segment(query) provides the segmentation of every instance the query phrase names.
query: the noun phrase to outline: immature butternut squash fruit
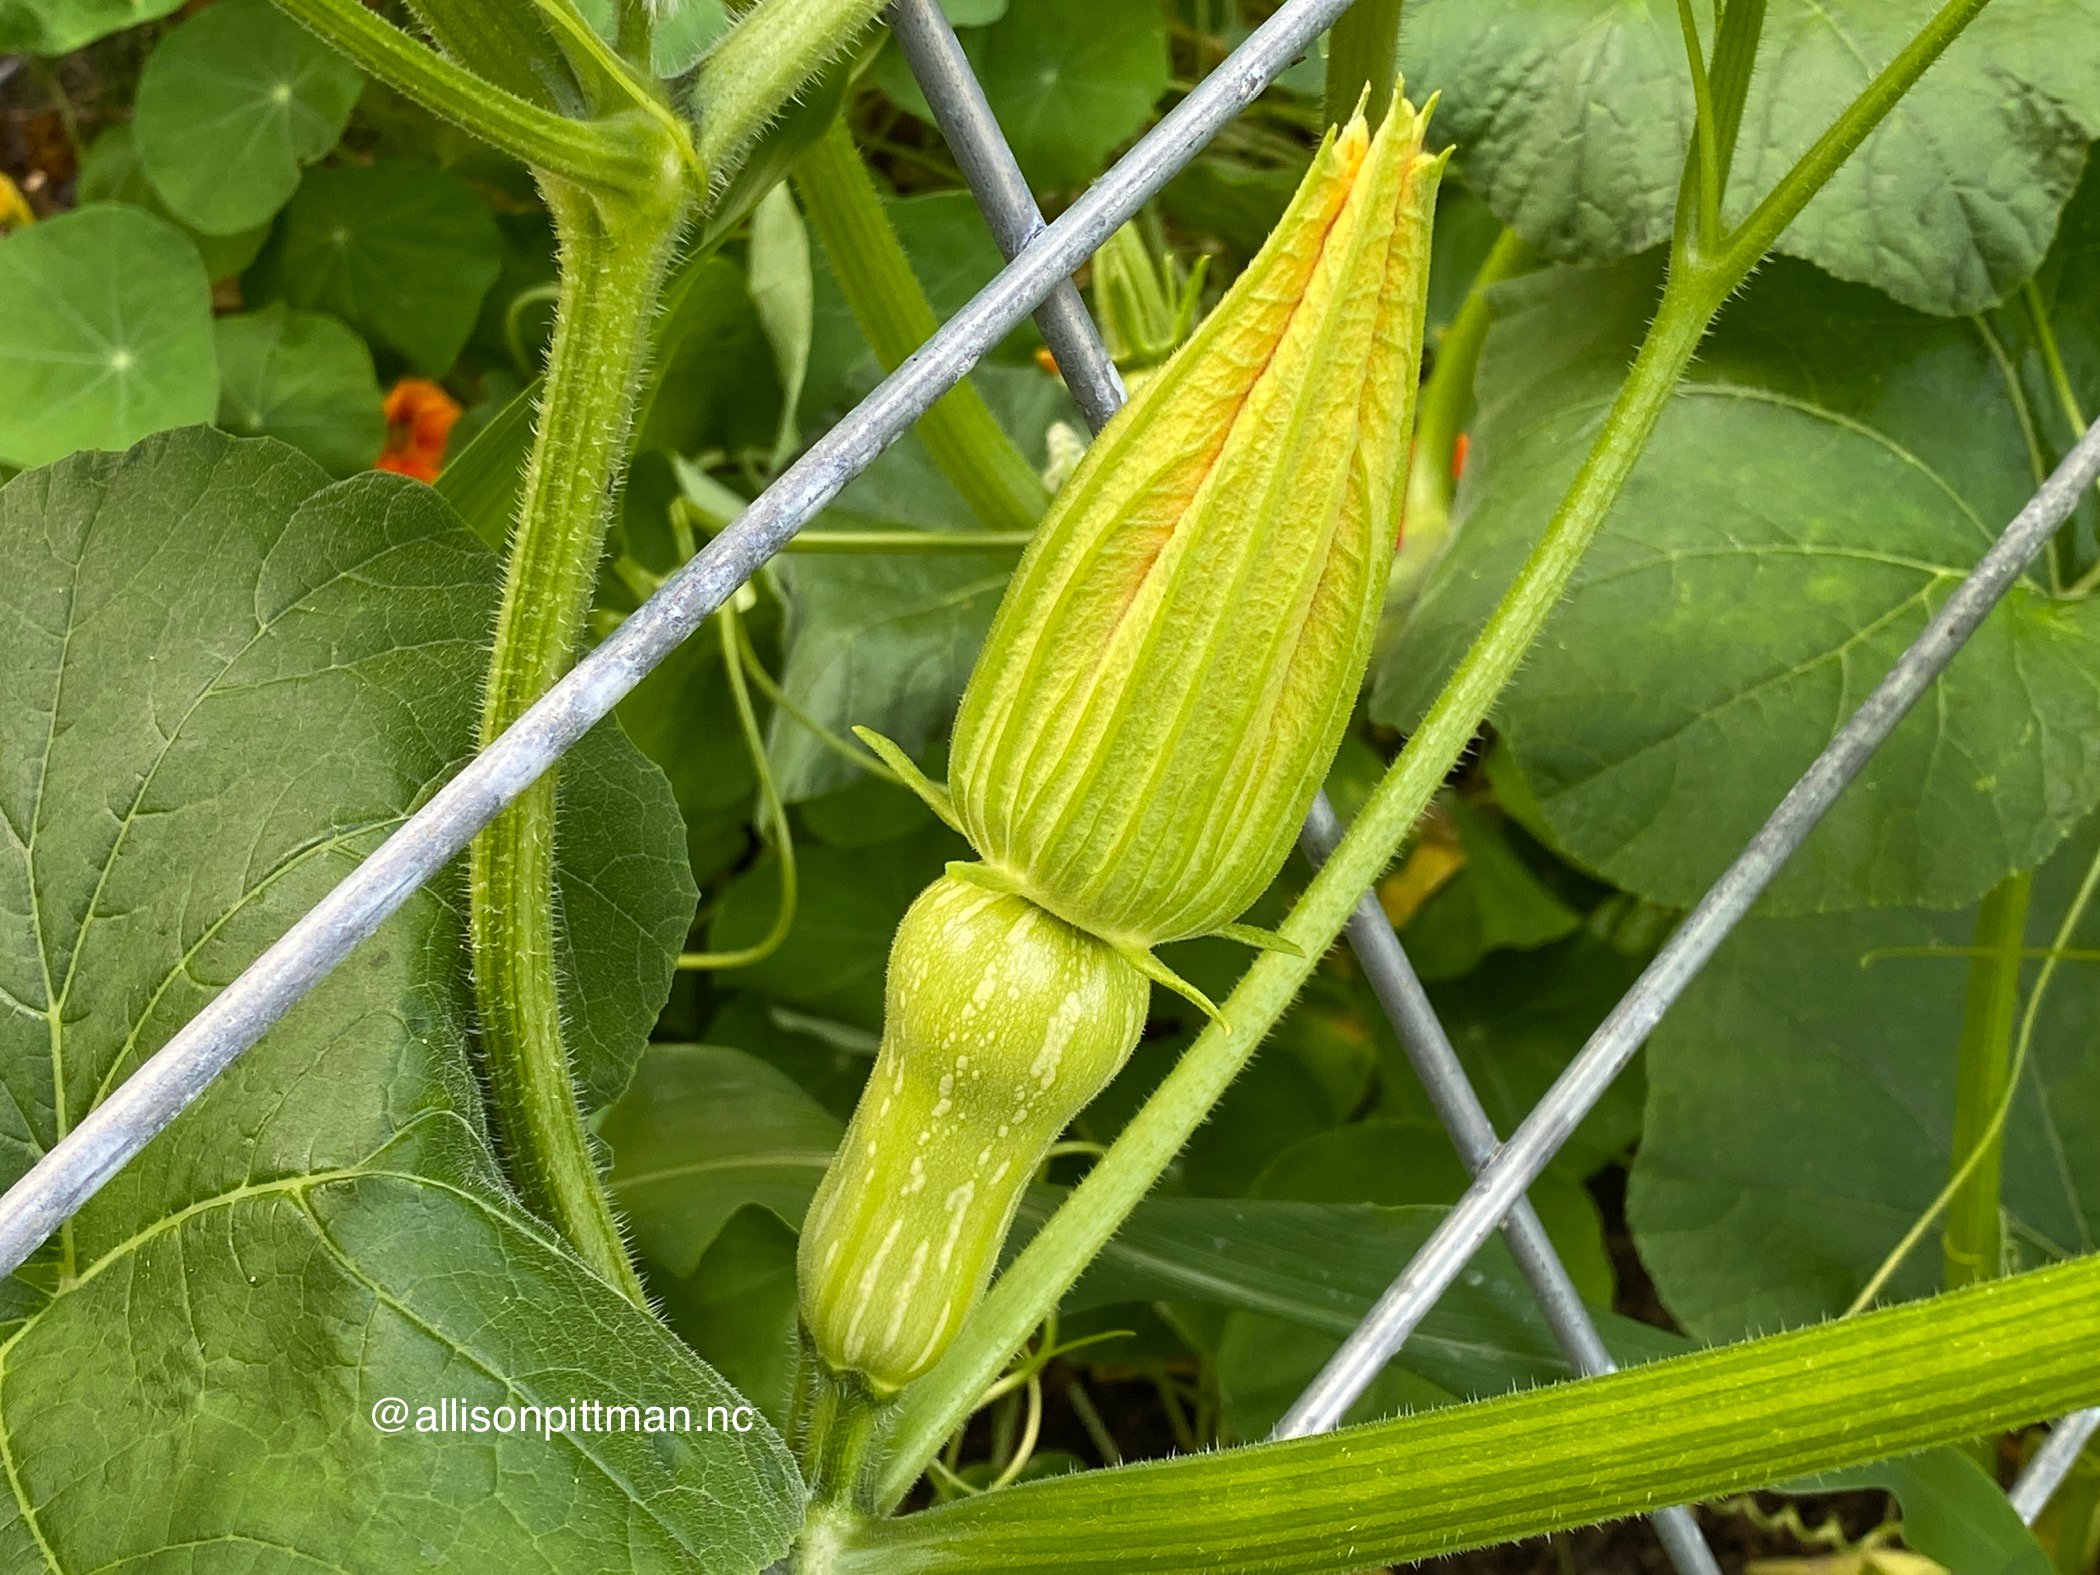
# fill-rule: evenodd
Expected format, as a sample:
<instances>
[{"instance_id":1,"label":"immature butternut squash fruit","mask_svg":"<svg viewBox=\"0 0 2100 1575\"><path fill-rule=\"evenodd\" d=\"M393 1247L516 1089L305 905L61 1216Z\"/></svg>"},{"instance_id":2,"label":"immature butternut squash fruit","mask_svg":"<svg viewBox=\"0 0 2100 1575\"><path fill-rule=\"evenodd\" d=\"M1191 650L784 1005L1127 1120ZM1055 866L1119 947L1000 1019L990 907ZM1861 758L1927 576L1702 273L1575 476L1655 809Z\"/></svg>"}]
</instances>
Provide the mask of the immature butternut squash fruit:
<instances>
[{"instance_id":1,"label":"immature butternut squash fruit","mask_svg":"<svg viewBox=\"0 0 2100 1575\"><path fill-rule=\"evenodd\" d=\"M1105 429L1057 497L1017 569L959 709L948 792L922 779L887 741L871 740L969 840L983 862L954 866L919 898L901 925L890 957L884 1038L873 1077L808 1215L798 1257L803 1319L821 1360L886 1395L931 1368L983 1291L1023 1190L1058 1134L1118 1071L1142 1029L1150 978L1187 990L1152 957L1159 943L1217 932L1275 944L1231 923L1276 874L1338 745L1367 661L1395 545L1418 370L1432 209L1444 158L1422 150L1427 117L1400 100L1374 137L1361 116L1326 142L1269 241L1210 316Z\"/></svg>"}]
</instances>

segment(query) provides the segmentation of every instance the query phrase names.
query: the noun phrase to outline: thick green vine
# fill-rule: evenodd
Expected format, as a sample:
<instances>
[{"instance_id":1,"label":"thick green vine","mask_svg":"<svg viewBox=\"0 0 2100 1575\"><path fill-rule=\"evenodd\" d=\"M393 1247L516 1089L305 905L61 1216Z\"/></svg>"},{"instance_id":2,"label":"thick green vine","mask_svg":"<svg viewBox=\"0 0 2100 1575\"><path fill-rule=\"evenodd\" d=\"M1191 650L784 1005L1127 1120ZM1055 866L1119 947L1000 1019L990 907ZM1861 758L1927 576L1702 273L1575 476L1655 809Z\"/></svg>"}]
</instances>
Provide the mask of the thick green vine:
<instances>
[{"instance_id":1,"label":"thick green vine","mask_svg":"<svg viewBox=\"0 0 2100 1575\"><path fill-rule=\"evenodd\" d=\"M519 520L512 539L482 715L483 744L502 732L562 675L574 657L593 591L600 551L621 472L657 294L684 214L681 205L615 206L550 181L547 192L561 241L562 281L535 442L527 463ZM563 1039L554 960L553 860L556 778L550 772L475 840L469 855L470 933L475 987L493 1102L511 1171L529 1206L559 1229L593 1267L640 1300L641 1291L604 1193L581 1121Z\"/></svg>"}]
</instances>

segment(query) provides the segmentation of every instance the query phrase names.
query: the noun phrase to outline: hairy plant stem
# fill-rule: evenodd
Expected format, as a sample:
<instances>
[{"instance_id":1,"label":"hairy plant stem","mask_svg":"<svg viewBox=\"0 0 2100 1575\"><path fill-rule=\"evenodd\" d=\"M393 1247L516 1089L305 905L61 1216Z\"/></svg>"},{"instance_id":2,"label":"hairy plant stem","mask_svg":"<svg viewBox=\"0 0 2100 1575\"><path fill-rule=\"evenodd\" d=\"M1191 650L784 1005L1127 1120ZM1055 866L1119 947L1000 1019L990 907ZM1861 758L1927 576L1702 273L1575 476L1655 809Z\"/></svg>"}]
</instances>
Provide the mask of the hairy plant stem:
<instances>
[{"instance_id":1,"label":"hairy plant stem","mask_svg":"<svg viewBox=\"0 0 2100 1575\"><path fill-rule=\"evenodd\" d=\"M1977 919L1975 955L1971 958L1956 1074L1952 1167L1962 1177L1948 1209L1944 1236L1945 1284L1950 1289L1999 1276L2002 1259L2001 1211L2003 1128L1996 1115L2012 1091L2014 1026L2018 1004L2032 874L2024 871L2008 877L1984 897Z\"/></svg>"},{"instance_id":2,"label":"hairy plant stem","mask_svg":"<svg viewBox=\"0 0 2100 1575\"><path fill-rule=\"evenodd\" d=\"M593 592L603 537L625 455L651 320L673 241L683 220L681 205L608 204L551 179L545 183L561 246L561 291L533 446L526 463L519 520L512 539L481 721L484 746L557 681L573 660ZM556 773L549 772L474 841L469 855L470 935L475 989L491 1096L510 1172L529 1208L557 1229L587 1263L639 1302L643 1297L599 1178L578 1109L564 1042L554 959L553 869Z\"/></svg>"},{"instance_id":3,"label":"hairy plant stem","mask_svg":"<svg viewBox=\"0 0 2100 1575\"><path fill-rule=\"evenodd\" d=\"M485 142L556 178L588 183L593 189L655 194L681 178L682 151L659 135L638 109L594 119L571 118L520 97L485 80L382 19L358 0L276 0L279 8L377 78Z\"/></svg>"},{"instance_id":4,"label":"hairy plant stem","mask_svg":"<svg viewBox=\"0 0 2100 1575\"><path fill-rule=\"evenodd\" d=\"M858 325L886 370L893 370L936 331L937 320L844 122L836 120L798 162L794 176L810 228L816 235ZM989 532L1031 531L1049 502L1041 480L998 424L978 390L966 378L933 405L914 428L939 469Z\"/></svg>"},{"instance_id":5,"label":"hairy plant stem","mask_svg":"<svg viewBox=\"0 0 2100 1575\"><path fill-rule=\"evenodd\" d=\"M790 1401L789 1434L813 1502L819 1505L851 1505L867 1463L869 1447L884 1409L853 1376L830 1372L805 1333L799 1339Z\"/></svg>"},{"instance_id":6,"label":"hairy plant stem","mask_svg":"<svg viewBox=\"0 0 2100 1575\"><path fill-rule=\"evenodd\" d=\"M1363 101L1367 120L1375 131L1389 109L1399 84L1398 39L1404 0L1356 0L1330 31L1322 114L1329 125L1346 123Z\"/></svg>"},{"instance_id":7,"label":"hairy plant stem","mask_svg":"<svg viewBox=\"0 0 2100 1575\"><path fill-rule=\"evenodd\" d=\"M1285 1442L1052 1478L881 1522L832 1515L804 1568L834 1575L902 1575L947 1570L1313 1572L1400 1564L1896 1456L2090 1404L2100 1396L2100 1368L2090 1358L2100 1334L2100 1259L2086 1258L1923 1302L1574 1381Z\"/></svg>"},{"instance_id":8,"label":"hairy plant stem","mask_svg":"<svg viewBox=\"0 0 2100 1575\"><path fill-rule=\"evenodd\" d=\"M885 0L759 0L744 10L735 25L701 64L696 99L704 108L698 144L699 154L718 180L729 174L758 135L814 78L875 20Z\"/></svg>"},{"instance_id":9,"label":"hairy plant stem","mask_svg":"<svg viewBox=\"0 0 2100 1575\"><path fill-rule=\"evenodd\" d=\"M1178 1153L1331 946L1360 895L1383 870L1531 647L1629 476L1686 366L1720 308L1800 210L1989 0L1949 0L1710 255L1684 224L1656 316L1581 468L1518 576L1341 842L1280 929L1302 953L1262 952L1213 1020L1082 1182L998 1280L939 1366L904 1393L871 1484L871 1504L884 1511L895 1506L1000 1369L1050 1311ZM1689 174L1681 190L1697 191Z\"/></svg>"}]
</instances>

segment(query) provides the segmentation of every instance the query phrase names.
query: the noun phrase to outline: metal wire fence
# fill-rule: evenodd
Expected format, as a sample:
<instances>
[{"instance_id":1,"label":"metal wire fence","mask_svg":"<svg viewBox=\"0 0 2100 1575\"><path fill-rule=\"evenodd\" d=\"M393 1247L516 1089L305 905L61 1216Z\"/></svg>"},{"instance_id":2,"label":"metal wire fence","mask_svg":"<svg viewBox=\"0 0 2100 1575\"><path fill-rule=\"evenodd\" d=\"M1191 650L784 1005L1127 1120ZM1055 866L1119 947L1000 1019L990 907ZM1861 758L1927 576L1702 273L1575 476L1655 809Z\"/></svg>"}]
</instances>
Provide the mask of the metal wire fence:
<instances>
[{"instance_id":1,"label":"metal wire fence","mask_svg":"<svg viewBox=\"0 0 2100 1575\"><path fill-rule=\"evenodd\" d=\"M888 21L1009 265L542 699L477 757L0 1197L0 1275L12 1273L116 1172L689 635L1023 318L1033 313L1084 416L1097 431L1123 403L1123 385L1070 276L1345 10L1350 0L1287 0L1054 223L1044 221L938 0L893 0ZM1345 933L1474 1183L1277 1426L1279 1438L1335 1427L1491 1235L1501 1230L1571 1368L1582 1375L1609 1372L1615 1364L1524 1194L1736 923L2100 475L2100 426L2081 440L1785 798L1515 1133L1501 1142L1383 912L1366 892ZM2061 1422L2013 1488L2013 1506L2031 1523L2100 1425L2098 1409ZM1711 1575L1718 1570L1688 1510L1666 1509L1653 1521L1679 1575ZM1323 794L1300 841L1315 864L1335 846L1341 826Z\"/></svg>"}]
</instances>

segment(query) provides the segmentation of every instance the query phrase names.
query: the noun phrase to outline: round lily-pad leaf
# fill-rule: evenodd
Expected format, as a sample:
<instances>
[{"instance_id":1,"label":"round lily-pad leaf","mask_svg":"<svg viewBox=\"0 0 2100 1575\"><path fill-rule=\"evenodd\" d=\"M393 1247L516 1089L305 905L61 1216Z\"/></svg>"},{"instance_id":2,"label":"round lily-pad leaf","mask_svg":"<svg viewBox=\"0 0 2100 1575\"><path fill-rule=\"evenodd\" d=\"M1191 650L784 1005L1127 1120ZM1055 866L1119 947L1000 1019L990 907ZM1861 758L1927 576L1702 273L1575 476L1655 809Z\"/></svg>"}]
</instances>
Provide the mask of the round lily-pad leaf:
<instances>
[{"instance_id":1,"label":"round lily-pad leaf","mask_svg":"<svg viewBox=\"0 0 2100 1575\"><path fill-rule=\"evenodd\" d=\"M321 167L309 172L279 221L278 229L248 279L252 300L281 299L293 307L329 311L431 377L447 372L472 331L484 297L502 268L502 245L495 219L461 177L435 166L383 160L368 166Z\"/></svg>"},{"instance_id":2,"label":"round lily-pad leaf","mask_svg":"<svg viewBox=\"0 0 2100 1575\"><path fill-rule=\"evenodd\" d=\"M203 233L226 236L261 225L280 209L298 186L302 167L328 153L340 136L363 83L358 69L265 0L224 0L176 27L149 57L138 85L134 122L137 151L144 173L174 216Z\"/></svg>"},{"instance_id":3,"label":"round lily-pad leaf","mask_svg":"<svg viewBox=\"0 0 2100 1575\"><path fill-rule=\"evenodd\" d=\"M279 303L257 312L221 317L215 325L220 378L219 427L242 436L273 436L300 449L333 474L344 475L370 468L386 439L383 399L367 345L341 321L323 314L292 311Z\"/></svg>"},{"instance_id":4,"label":"round lily-pad leaf","mask_svg":"<svg viewBox=\"0 0 2100 1575\"><path fill-rule=\"evenodd\" d=\"M81 449L122 449L153 431L211 419L218 393L208 278L194 248L175 227L140 209L118 204L95 204L15 232L0 241L0 382L10 396L0 402L0 462L26 467L42 464Z\"/></svg>"}]
</instances>

